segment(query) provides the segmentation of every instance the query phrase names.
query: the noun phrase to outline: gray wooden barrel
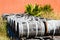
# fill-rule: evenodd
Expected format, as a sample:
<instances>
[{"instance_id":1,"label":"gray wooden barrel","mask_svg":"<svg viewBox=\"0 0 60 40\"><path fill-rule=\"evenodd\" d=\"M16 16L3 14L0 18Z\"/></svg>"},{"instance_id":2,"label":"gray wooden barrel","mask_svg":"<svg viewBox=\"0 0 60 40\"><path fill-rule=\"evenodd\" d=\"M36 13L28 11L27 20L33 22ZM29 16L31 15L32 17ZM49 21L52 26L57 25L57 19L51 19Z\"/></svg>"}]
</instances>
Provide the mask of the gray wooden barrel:
<instances>
[{"instance_id":1,"label":"gray wooden barrel","mask_svg":"<svg viewBox=\"0 0 60 40\"><path fill-rule=\"evenodd\" d=\"M20 37L30 37L43 36L45 32L45 30L44 23L42 22L35 21L37 22L33 21L29 21L31 22L17 22L17 24L19 24L17 28L19 36ZM19 30L18 31L18 29L19 29Z\"/></svg>"}]
</instances>

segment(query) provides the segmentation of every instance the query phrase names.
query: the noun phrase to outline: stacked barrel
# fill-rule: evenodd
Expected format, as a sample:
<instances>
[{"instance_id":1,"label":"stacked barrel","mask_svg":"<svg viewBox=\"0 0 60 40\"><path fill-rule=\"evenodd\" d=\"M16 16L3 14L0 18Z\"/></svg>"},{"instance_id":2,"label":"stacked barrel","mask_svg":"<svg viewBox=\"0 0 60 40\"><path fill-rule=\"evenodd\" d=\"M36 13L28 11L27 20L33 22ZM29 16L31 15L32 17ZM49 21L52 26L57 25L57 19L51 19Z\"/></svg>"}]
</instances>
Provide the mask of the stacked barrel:
<instances>
[{"instance_id":1,"label":"stacked barrel","mask_svg":"<svg viewBox=\"0 0 60 40\"><path fill-rule=\"evenodd\" d=\"M31 16L26 14L18 14L18 15L17 14L14 14L14 15L9 15L9 16L7 16L7 23L9 24L13 32L14 31L15 34L18 35L18 37L22 38L21 37L26 37L26 38L29 38L29 37L38 37L38 36L45 36L45 35L55 35L55 34L58 35L59 34L60 35L60 31L59 30L60 30L60 20L47 20L43 18L40 18L40 17L34 17L34 16ZM59 31L59 32L58 31Z\"/></svg>"}]
</instances>

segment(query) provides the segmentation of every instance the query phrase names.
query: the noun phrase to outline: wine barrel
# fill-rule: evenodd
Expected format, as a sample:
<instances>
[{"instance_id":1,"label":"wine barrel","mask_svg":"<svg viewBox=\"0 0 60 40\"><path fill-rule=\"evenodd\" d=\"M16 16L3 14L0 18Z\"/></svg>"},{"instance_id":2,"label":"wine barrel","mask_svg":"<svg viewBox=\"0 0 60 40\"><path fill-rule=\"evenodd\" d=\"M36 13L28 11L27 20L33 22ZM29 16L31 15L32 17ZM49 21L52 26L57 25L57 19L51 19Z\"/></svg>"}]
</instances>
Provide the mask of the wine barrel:
<instances>
[{"instance_id":1,"label":"wine barrel","mask_svg":"<svg viewBox=\"0 0 60 40\"><path fill-rule=\"evenodd\" d=\"M20 37L32 37L39 36L43 36L45 33L45 27L43 22L33 21L27 22L29 21L25 22L17 22L18 26L17 28L19 36ZM18 31L18 29L19 29L19 30Z\"/></svg>"}]
</instances>

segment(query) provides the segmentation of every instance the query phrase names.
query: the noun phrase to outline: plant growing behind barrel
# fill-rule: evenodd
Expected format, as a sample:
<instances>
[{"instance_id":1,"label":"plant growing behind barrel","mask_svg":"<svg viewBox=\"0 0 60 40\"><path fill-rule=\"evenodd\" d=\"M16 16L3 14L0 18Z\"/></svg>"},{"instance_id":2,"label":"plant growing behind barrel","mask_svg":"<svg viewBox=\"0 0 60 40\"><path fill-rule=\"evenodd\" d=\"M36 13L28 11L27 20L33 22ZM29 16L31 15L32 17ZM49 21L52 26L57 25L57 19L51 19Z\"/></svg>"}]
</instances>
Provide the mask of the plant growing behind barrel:
<instances>
[{"instance_id":1,"label":"plant growing behind barrel","mask_svg":"<svg viewBox=\"0 0 60 40\"><path fill-rule=\"evenodd\" d=\"M44 17L46 15L47 16L51 15L54 16L52 14L54 13L53 10L50 5L46 4L48 5L41 6L36 4L35 5L29 4L26 6L25 13L26 13L33 16Z\"/></svg>"}]
</instances>

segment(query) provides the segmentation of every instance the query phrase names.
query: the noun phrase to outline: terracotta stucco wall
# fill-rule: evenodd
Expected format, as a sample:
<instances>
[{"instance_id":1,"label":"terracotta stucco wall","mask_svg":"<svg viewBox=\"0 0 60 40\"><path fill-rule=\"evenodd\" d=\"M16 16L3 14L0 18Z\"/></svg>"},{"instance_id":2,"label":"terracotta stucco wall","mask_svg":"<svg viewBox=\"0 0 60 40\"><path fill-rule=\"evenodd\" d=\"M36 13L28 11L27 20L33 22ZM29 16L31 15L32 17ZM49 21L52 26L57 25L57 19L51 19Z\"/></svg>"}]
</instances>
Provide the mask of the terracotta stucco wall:
<instances>
[{"instance_id":1,"label":"terracotta stucco wall","mask_svg":"<svg viewBox=\"0 0 60 40\"><path fill-rule=\"evenodd\" d=\"M29 3L34 4L36 3L40 5L41 4L42 5L46 4L50 4L54 10L56 12L60 12L60 0L0 0L0 15L4 13L15 13L24 12L25 6L26 5Z\"/></svg>"}]
</instances>

